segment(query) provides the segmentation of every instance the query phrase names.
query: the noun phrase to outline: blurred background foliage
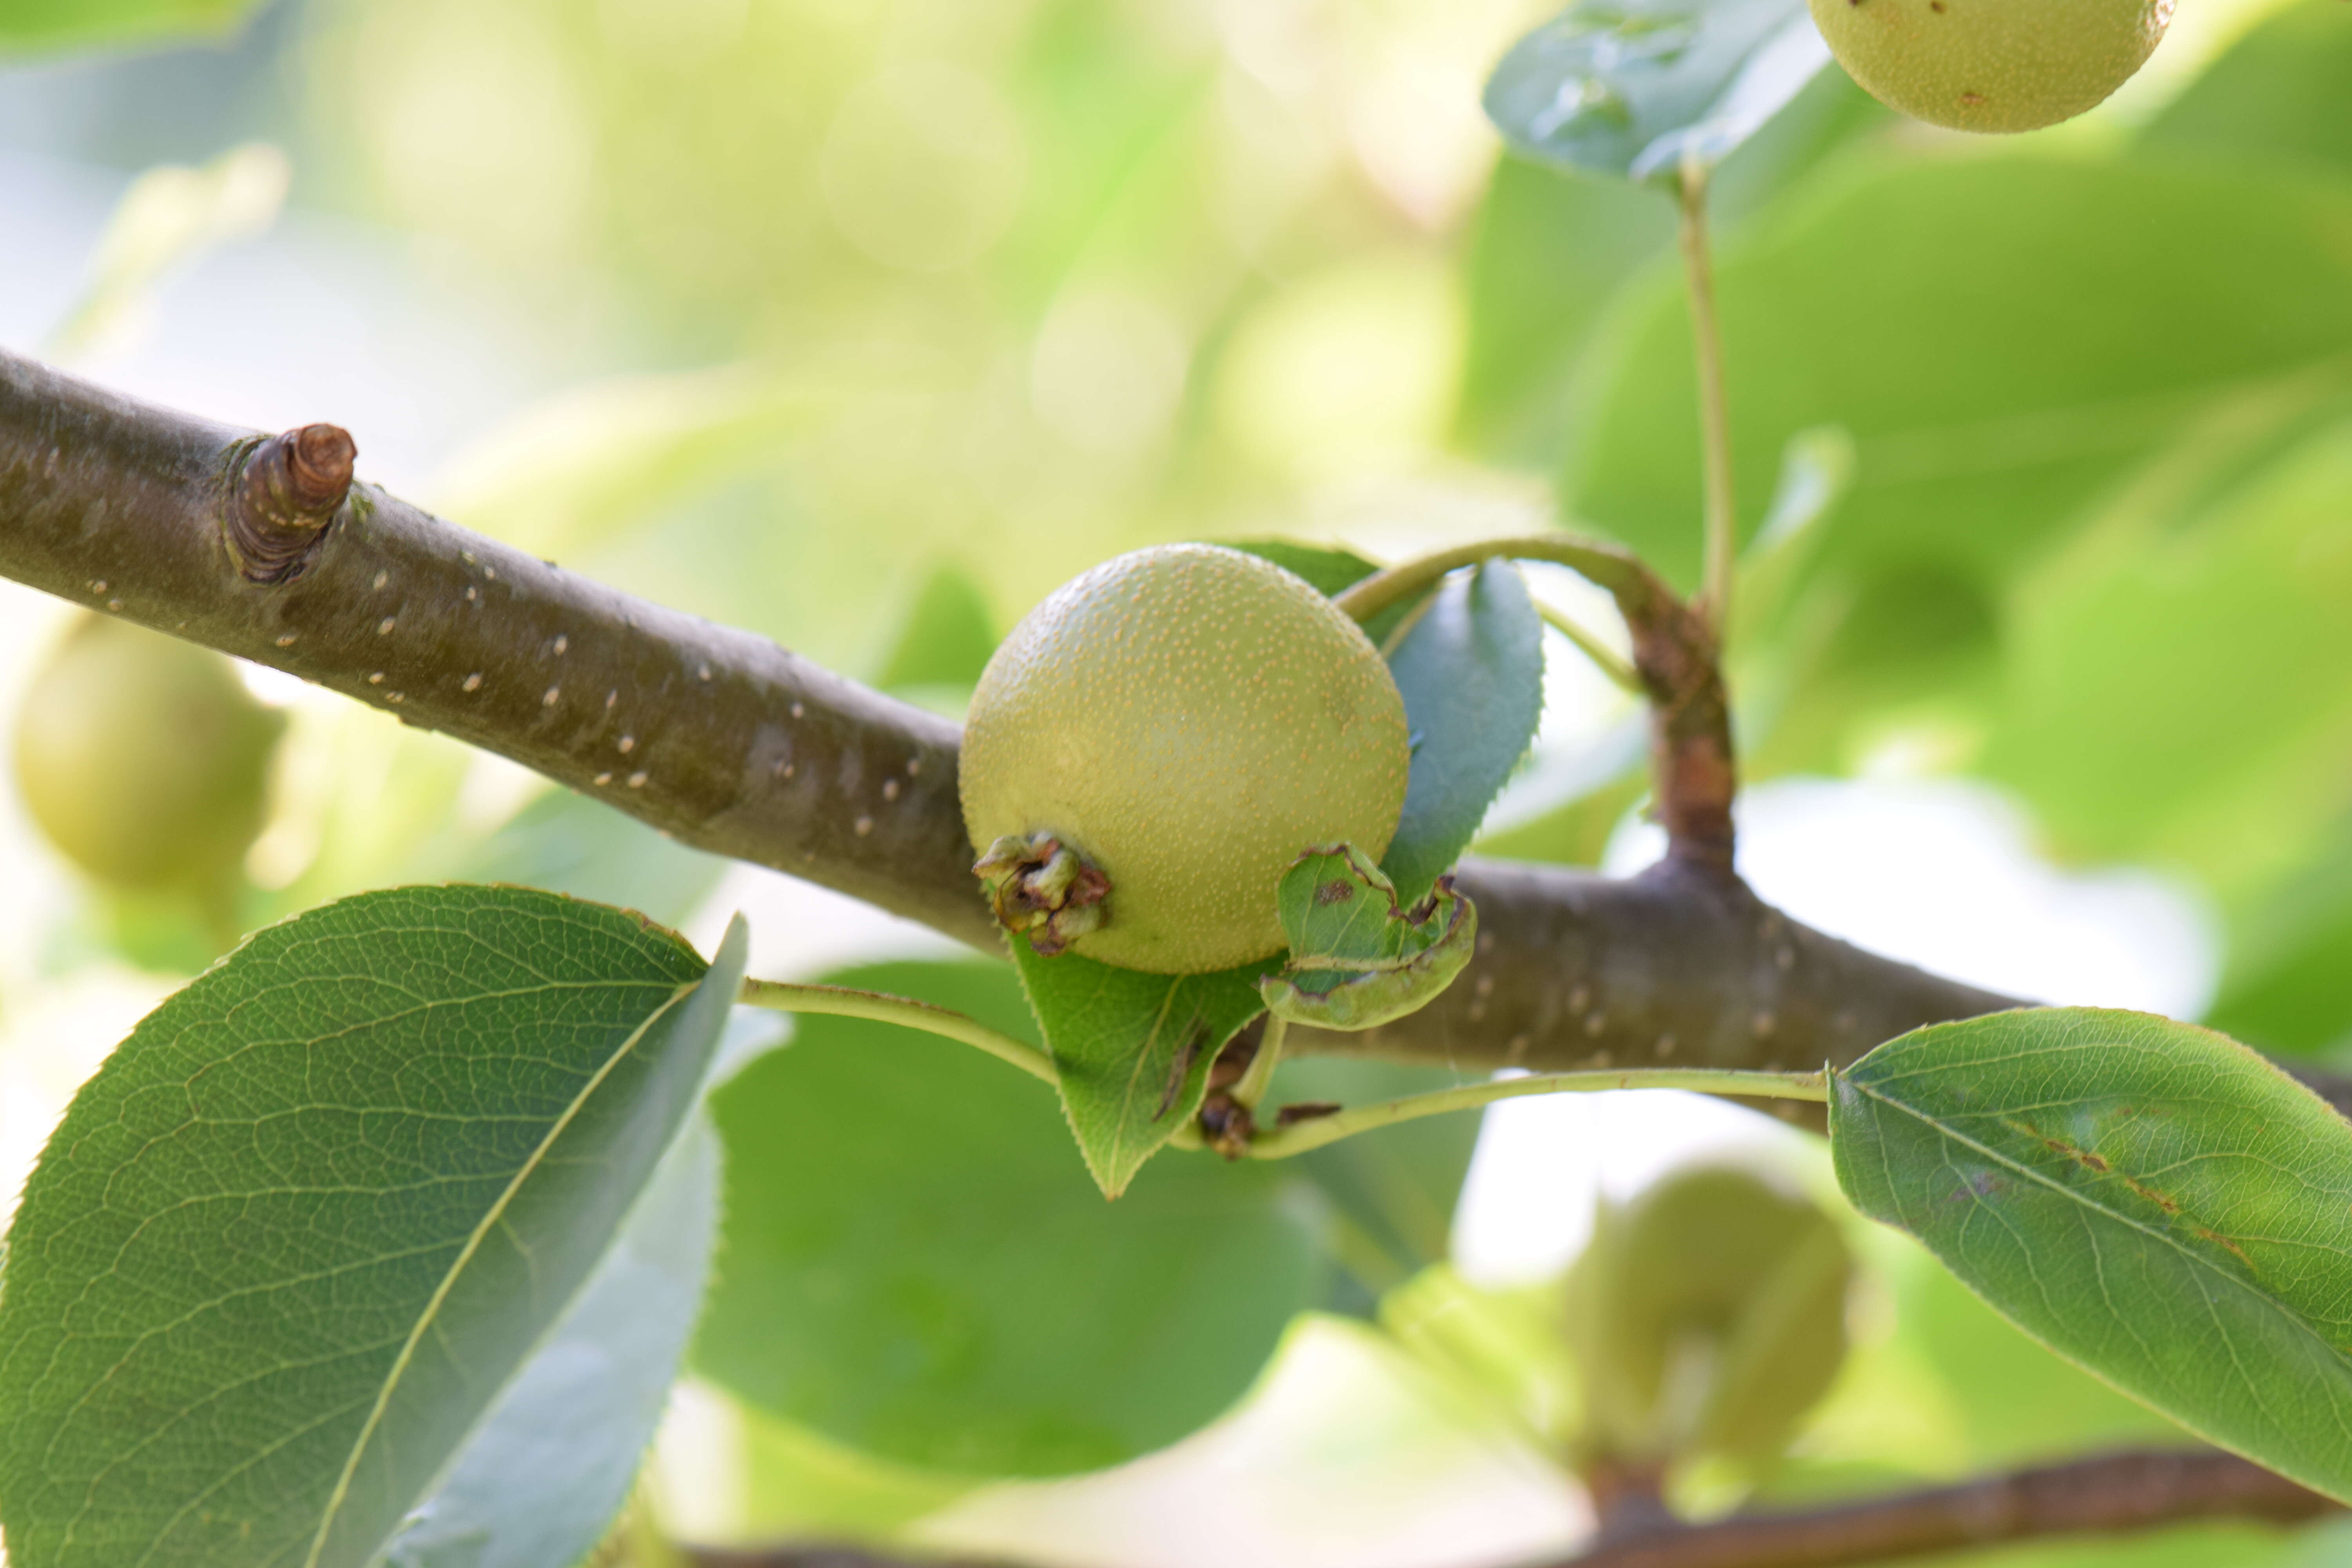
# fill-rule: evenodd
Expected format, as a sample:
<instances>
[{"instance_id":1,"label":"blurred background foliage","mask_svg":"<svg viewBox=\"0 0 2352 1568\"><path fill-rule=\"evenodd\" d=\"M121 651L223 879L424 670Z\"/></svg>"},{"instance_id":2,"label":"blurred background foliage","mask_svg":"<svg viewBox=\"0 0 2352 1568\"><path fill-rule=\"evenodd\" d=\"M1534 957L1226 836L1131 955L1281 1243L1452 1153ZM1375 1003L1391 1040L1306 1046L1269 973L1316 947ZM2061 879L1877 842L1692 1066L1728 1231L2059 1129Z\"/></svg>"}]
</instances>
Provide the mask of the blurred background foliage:
<instances>
[{"instance_id":1,"label":"blurred background foliage","mask_svg":"<svg viewBox=\"0 0 2352 1568\"><path fill-rule=\"evenodd\" d=\"M1054 584L1120 549L1181 537L1339 539L1370 554L1559 522L1624 540L1687 584L1697 562L1697 433L1669 204L1498 155L1478 88L1542 0L282 0L258 11L190 0L173 22L215 37L92 54L141 33L99 0L0 0L0 342L192 411L271 427L334 417L358 434L363 472L482 531L956 714L998 634ZM1750 793L1743 868L1768 896L1857 942L2021 994L2200 1015L2267 1049L2352 1052L2352 7L2338 0L2198 0L2144 75L2091 117L2035 136L1978 142L1897 121L1832 69L1722 171L1714 196L1746 566L1730 646ZM1175 1350L1137 1329L961 1302L934 1209L984 1168L1008 1206L1087 1194L1065 1141L1005 1146L861 1170L866 1226L731 1204L729 1246L744 1264L815 1257L793 1310L867 1333L858 1371L793 1363L722 1291L654 1473L659 1510L695 1533L883 1535L1072 1564L1273 1562L1428 1568L1558 1549L1586 1518L1558 1463L1583 1428L1558 1283L1593 1217L1679 1161L1745 1149L1784 1190L1828 1194L1817 1149L1674 1098L1601 1120L1528 1101L1445 1133L1401 1129L1242 1185L1170 1173L1152 1203L1223 1215L1196 1252L1150 1258L1231 1323ZM974 1006L1006 1005L1005 974L841 900L699 856L462 748L247 671L288 724L233 922L245 928L361 888L449 877L525 881L635 906L709 944L729 909L752 906L769 974L895 959L894 985ZM1840 1219L1856 1269L1845 1369L1778 1465L1692 1460L1673 1483L1686 1509L1828 1495L2163 1435L2161 1423L2022 1341L1901 1239ZM12 1186L74 1086L146 1005L219 951L219 906L90 881L47 845L14 797L0 812L0 1178ZM1488 825L1493 852L1623 870L1645 855L1637 718L1557 640L1543 736ZM1007 1087L875 1066L815 1028L727 1091L776 1189L819 1184L921 1117ZM2203 1526L2146 1541L1991 1553L2010 1564L2319 1563L2352 1543ZM0 586L0 698L11 713L72 624L63 606ZM975 1417L1049 1355L1072 1384L1051 1430ZM1298 1062L1293 1099L1396 1093L1406 1080L1369 1064ZM1236 1414L1169 1449L1076 1481L986 1482L1158 1448L1253 1386ZM905 1343L929 1344L950 1399L881 1402ZM1142 1220L1087 1212L1043 1257L1112 1256ZM1088 1402L1087 1357L1157 1368L1159 1393ZM1538 593L1595 626L1602 602L1539 570ZM796 1077L845 1102L813 1118Z\"/></svg>"}]
</instances>

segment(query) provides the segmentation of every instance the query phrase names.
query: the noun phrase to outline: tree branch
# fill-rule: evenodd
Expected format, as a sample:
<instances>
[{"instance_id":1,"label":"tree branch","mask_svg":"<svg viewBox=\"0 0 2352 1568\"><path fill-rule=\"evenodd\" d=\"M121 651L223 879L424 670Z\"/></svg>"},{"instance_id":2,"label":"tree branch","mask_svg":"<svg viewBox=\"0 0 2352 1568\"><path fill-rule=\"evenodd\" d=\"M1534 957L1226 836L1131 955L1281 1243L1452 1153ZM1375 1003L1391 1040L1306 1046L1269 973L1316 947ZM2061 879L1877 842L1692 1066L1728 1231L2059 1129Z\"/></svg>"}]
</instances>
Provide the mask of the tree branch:
<instances>
[{"instance_id":1,"label":"tree branch","mask_svg":"<svg viewBox=\"0 0 2352 1568\"><path fill-rule=\"evenodd\" d=\"M2205 1520L2237 1519L2287 1525L2337 1512L2337 1504L2238 1457L2213 1451L2122 1452L1811 1510L1748 1512L1698 1525L1670 1524L1601 1543L1544 1568L1836 1568L2053 1536L2125 1534ZM802 1544L743 1548L683 1547L680 1554L695 1568L919 1568L920 1562L855 1550ZM933 1563L930 1568L973 1568Z\"/></svg>"},{"instance_id":2,"label":"tree branch","mask_svg":"<svg viewBox=\"0 0 2352 1568\"><path fill-rule=\"evenodd\" d=\"M2123 1452L1815 1510L1743 1513L1706 1524L1674 1527L1603 1544L1555 1568L1830 1568L2059 1535L2126 1533L2209 1519L2248 1519L2280 1524L2301 1522L2336 1510L2332 1501L2233 1455L2211 1452Z\"/></svg>"},{"instance_id":3,"label":"tree branch","mask_svg":"<svg viewBox=\"0 0 2352 1568\"><path fill-rule=\"evenodd\" d=\"M975 878L956 795L956 727L846 680L760 637L647 604L458 528L363 483L348 487L350 437L320 425L268 439L140 404L0 353L0 576L295 675L518 762L698 847L803 876L993 952L997 937ZM1457 882L1482 910L1477 958L1442 998L1418 1014L1361 1036L1294 1031L1292 1048L1549 1070L1614 1066L1808 1068L1847 1060L1908 1028L2018 1004L1860 951L1788 920L1717 868L1673 858L1641 877L1616 880L1563 868L1465 861Z\"/></svg>"}]
</instances>

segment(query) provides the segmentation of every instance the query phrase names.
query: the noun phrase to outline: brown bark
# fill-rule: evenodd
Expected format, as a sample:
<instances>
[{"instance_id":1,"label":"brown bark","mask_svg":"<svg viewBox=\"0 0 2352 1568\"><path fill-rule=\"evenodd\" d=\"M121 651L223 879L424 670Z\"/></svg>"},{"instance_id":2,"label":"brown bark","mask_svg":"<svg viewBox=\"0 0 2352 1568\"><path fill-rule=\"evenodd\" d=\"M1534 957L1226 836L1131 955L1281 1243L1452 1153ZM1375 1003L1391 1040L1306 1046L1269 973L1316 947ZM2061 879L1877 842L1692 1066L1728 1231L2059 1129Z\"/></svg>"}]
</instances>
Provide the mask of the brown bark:
<instances>
[{"instance_id":1,"label":"brown bark","mask_svg":"<svg viewBox=\"0 0 2352 1568\"><path fill-rule=\"evenodd\" d=\"M25 360L0 354L0 573L61 596L305 678L396 716L508 756L697 847L801 875L988 949L994 940L956 804L954 726L842 679L762 639L649 605L437 520L364 482L334 499L349 438L320 426L257 442L251 435L129 401ZM1786 920L1712 867L1672 862L1629 882L1568 869L1470 862L1459 881L1483 911L1479 958L1439 1004L1370 1036L1298 1040L1299 1046L1484 1067L1658 1063L1735 1066L1843 1061L1911 1026L2010 1005L2010 1000L1870 955ZM1682 669L1674 682L1701 698L1721 688Z\"/></svg>"},{"instance_id":2,"label":"brown bark","mask_svg":"<svg viewBox=\"0 0 2352 1568\"><path fill-rule=\"evenodd\" d=\"M2232 1520L2291 1526L2338 1511L2338 1505L2247 1460L2218 1452L2155 1450L2121 1452L1814 1509L1747 1512L1697 1525L1668 1524L1639 1533L1612 1533L1582 1552L1538 1568L1823 1568L1895 1561L2053 1536L2127 1534L2196 1521ZM681 1552L694 1568L919 1568L920 1562L861 1550L800 1544L740 1548L686 1547ZM931 1568L980 1568L962 1562Z\"/></svg>"}]
</instances>

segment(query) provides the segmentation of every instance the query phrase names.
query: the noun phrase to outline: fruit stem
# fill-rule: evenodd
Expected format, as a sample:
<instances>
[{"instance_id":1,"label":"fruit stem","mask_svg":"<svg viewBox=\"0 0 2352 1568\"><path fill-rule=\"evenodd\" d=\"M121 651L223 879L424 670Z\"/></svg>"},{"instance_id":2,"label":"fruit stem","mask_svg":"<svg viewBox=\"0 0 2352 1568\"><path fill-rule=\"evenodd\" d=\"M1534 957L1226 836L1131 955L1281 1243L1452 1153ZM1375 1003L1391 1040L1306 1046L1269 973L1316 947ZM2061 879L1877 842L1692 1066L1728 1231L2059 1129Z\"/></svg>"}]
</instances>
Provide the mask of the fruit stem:
<instances>
[{"instance_id":1,"label":"fruit stem","mask_svg":"<svg viewBox=\"0 0 2352 1568\"><path fill-rule=\"evenodd\" d=\"M1496 558L1538 560L1566 565L1612 593L1634 584L1646 572L1635 556L1615 546L1564 536L1538 536L1490 541L1454 547L1411 560L1366 577L1334 597L1335 605L1360 624L1439 581L1452 571Z\"/></svg>"},{"instance_id":2,"label":"fruit stem","mask_svg":"<svg viewBox=\"0 0 2352 1568\"><path fill-rule=\"evenodd\" d=\"M1594 634L1570 617L1538 600L1536 605L1538 616L1548 625L1566 637L1608 679L1624 690L1640 698L1648 696L1639 674L1631 662L1600 641Z\"/></svg>"},{"instance_id":3,"label":"fruit stem","mask_svg":"<svg viewBox=\"0 0 2352 1568\"><path fill-rule=\"evenodd\" d=\"M1428 1116L1479 1108L1502 1100L1540 1094L1667 1088L1717 1094L1824 1102L1829 1099L1828 1069L1808 1073L1693 1068L1652 1068L1563 1072L1508 1078L1346 1109L1279 1126L1256 1137L1245 1151L1252 1159L1287 1158L1362 1132Z\"/></svg>"},{"instance_id":4,"label":"fruit stem","mask_svg":"<svg viewBox=\"0 0 2352 1568\"><path fill-rule=\"evenodd\" d=\"M1696 354L1702 435L1705 505L1705 549L1702 584L1696 606L1719 636L1727 625L1736 551L1736 507L1721 338L1711 268L1706 210L1707 178L1703 164L1686 161L1680 176L1680 247L1684 258Z\"/></svg>"},{"instance_id":5,"label":"fruit stem","mask_svg":"<svg viewBox=\"0 0 2352 1568\"><path fill-rule=\"evenodd\" d=\"M1234 1100L1244 1109L1254 1112L1262 1101L1281 1058L1287 1029L1287 1021L1279 1016L1269 1013L1258 1047L1244 1075L1228 1092Z\"/></svg>"},{"instance_id":6,"label":"fruit stem","mask_svg":"<svg viewBox=\"0 0 2352 1568\"><path fill-rule=\"evenodd\" d=\"M964 1015L919 1000L850 988L746 978L738 1000L743 1005L786 1012L844 1016L901 1025L972 1046L1051 1085L1059 1083L1051 1058L1035 1047L995 1030Z\"/></svg>"}]
</instances>

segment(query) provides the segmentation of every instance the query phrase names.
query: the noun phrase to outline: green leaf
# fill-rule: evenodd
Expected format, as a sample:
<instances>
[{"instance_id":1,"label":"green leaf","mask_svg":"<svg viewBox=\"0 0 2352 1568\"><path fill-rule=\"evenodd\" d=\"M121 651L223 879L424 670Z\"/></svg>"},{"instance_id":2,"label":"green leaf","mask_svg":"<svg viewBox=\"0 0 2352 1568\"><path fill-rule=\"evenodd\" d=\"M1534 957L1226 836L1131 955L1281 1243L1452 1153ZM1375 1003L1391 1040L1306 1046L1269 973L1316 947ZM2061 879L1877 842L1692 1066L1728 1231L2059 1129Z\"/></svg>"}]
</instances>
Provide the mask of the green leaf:
<instances>
[{"instance_id":1,"label":"green leaf","mask_svg":"<svg viewBox=\"0 0 2352 1568\"><path fill-rule=\"evenodd\" d=\"M1305 580L1327 596L1335 596L1358 582L1375 574L1381 568L1347 550L1306 545L1281 539L1223 542L1225 546L1268 560ZM1410 605L1399 604L1382 611L1362 625L1367 637L1378 647L1410 611Z\"/></svg>"},{"instance_id":2,"label":"green leaf","mask_svg":"<svg viewBox=\"0 0 2352 1568\"><path fill-rule=\"evenodd\" d=\"M200 167L163 164L142 171L120 197L93 256L84 289L47 346L47 358L78 358L133 337L153 312L156 285L164 277L218 246L253 237L266 231L276 219L289 184L290 168L284 152L268 143L247 143L226 151ZM0 12L0 36L8 25Z\"/></svg>"},{"instance_id":3,"label":"green leaf","mask_svg":"<svg viewBox=\"0 0 2352 1568\"><path fill-rule=\"evenodd\" d=\"M951 562L935 565L914 595L873 684L887 689L911 687L970 688L977 683L998 642L998 633L983 591L968 572Z\"/></svg>"},{"instance_id":4,"label":"green leaf","mask_svg":"<svg viewBox=\"0 0 2352 1568\"><path fill-rule=\"evenodd\" d=\"M228 35L259 6L259 0L9 0L0 7L0 53L25 48L59 49L181 37L218 38Z\"/></svg>"},{"instance_id":5,"label":"green leaf","mask_svg":"<svg viewBox=\"0 0 2352 1568\"><path fill-rule=\"evenodd\" d=\"M1479 1114L1455 1114L1400 1122L1322 1146L1283 1163L1312 1182L1332 1208L1331 1247L1336 1271L1323 1308L1369 1318L1382 1294L1448 1257L1451 1223L1484 1119ZM1452 1069L1402 1065L1371 1058L1291 1055L1279 1067L1267 1103L1370 1104L1462 1085L1467 1079Z\"/></svg>"},{"instance_id":6,"label":"green leaf","mask_svg":"<svg viewBox=\"0 0 2352 1568\"><path fill-rule=\"evenodd\" d=\"M2352 191L2247 171L2007 158L1887 165L1850 177L1822 200L1721 247L1717 268L1741 514L1750 528L1767 513L1783 451L1799 431L1837 424L1853 437L1853 487L1826 523L1818 566L1859 574L1927 564L1997 585L2028 563L2109 486L2250 381L2296 371L2352 349L2352 258L2339 237L2352 226ZM1591 406L1580 423L1564 484L1574 509L1685 583L1696 575L1701 471L1687 316L1677 281L1661 268L1642 308L1622 319L1613 353L1592 367Z\"/></svg>"},{"instance_id":7,"label":"green leaf","mask_svg":"<svg viewBox=\"0 0 2352 1568\"><path fill-rule=\"evenodd\" d=\"M1055 1060L1065 1112L1090 1172L1107 1197L1118 1198L1140 1166L1196 1114L1205 1094L1208 1069L1223 1045L1265 1007L1254 983L1275 961L1207 975L1166 975L1118 968L1068 952L1049 959L1035 953L1024 940L1007 943L1046 1047Z\"/></svg>"},{"instance_id":8,"label":"green leaf","mask_svg":"<svg viewBox=\"0 0 2352 1568\"><path fill-rule=\"evenodd\" d=\"M625 1501L668 1401L674 1379L701 1308L717 1236L720 1146L706 1118L698 1113L662 1160L610 1248L570 1308L478 1426L434 1495L415 1512L386 1554L386 1568L538 1568L583 1561Z\"/></svg>"},{"instance_id":9,"label":"green leaf","mask_svg":"<svg viewBox=\"0 0 2352 1568\"><path fill-rule=\"evenodd\" d=\"M1343 549L1313 546L1285 540L1262 540L1223 542L1225 546L1272 562L1307 582L1327 597L1335 596L1356 583L1375 574L1380 569L1376 564Z\"/></svg>"},{"instance_id":10,"label":"green leaf","mask_svg":"<svg viewBox=\"0 0 2352 1568\"><path fill-rule=\"evenodd\" d=\"M2149 477L2161 504L2116 516L2021 584L2004 607L2005 699L1979 766L2029 796L2054 840L2074 857L2128 858L2189 868L2226 896L2254 897L2273 875L2310 857L2343 797L2332 785L2352 738L2352 671L2342 659L2345 600L2352 592L2352 521L2342 499L2352 485L2352 419L2306 437L2200 506L2180 464L2189 445Z\"/></svg>"},{"instance_id":11,"label":"green leaf","mask_svg":"<svg viewBox=\"0 0 2352 1568\"><path fill-rule=\"evenodd\" d=\"M455 458L434 484L431 502L437 512L520 548L544 553L577 552L600 545L651 520L671 517L722 486L775 463L779 449L807 428L816 399L805 386L783 383L757 368L730 365L685 372L617 376L564 388L488 430Z\"/></svg>"},{"instance_id":12,"label":"green leaf","mask_svg":"<svg viewBox=\"0 0 2352 1568\"><path fill-rule=\"evenodd\" d=\"M1838 1181L1862 1212L1915 1235L1971 1289L2037 1340L2202 1436L2339 1500L2352 1495L2352 1125L2262 1058L2220 1035L2149 1016L2091 1009L2018 1011L1918 1030L1878 1048L1835 1079L1830 1123Z\"/></svg>"},{"instance_id":13,"label":"green leaf","mask_svg":"<svg viewBox=\"0 0 2352 1568\"><path fill-rule=\"evenodd\" d=\"M1534 739L1543 700L1542 625L1519 572L1499 560L1449 577L1388 659L1404 700L1413 749L1407 795L1399 827L1381 864L1407 906L1423 898L1466 848L1493 800Z\"/></svg>"},{"instance_id":14,"label":"green leaf","mask_svg":"<svg viewBox=\"0 0 2352 1568\"><path fill-rule=\"evenodd\" d=\"M2338 0L2302 0L2262 22L2210 67L2146 127L2137 145L2148 153L2205 156L2231 153L2252 163L2295 163L2352 175L2352 114L2346 113L2346 83L2352 80L2352 9Z\"/></svg>"},{"instance_id":15,"label":"green leaf","mask_svg":"<svg viewBox=\"0 0 2352 1568\"><path fill-rule=\"evenodd\" d=\"M664 924L680 924L698 909L730 863L725 858L692 849L598 800L567 790L551 788L530 801L461 864L454 879L522 885L632 910Z\"/></svg>"},{"instance_id":16,"label":"green leaf","mask_svg":"<svg viewBox=\"0 0 2352 1568\"><path fill-rule=\"evenodd\" d=\"M677 939L622 912L525 889L428 888L360 895L268 929L147 1017L77 1097L29 1181L12 1231L0 1326L0 1522L16 1560L68 1568L134 1563L361 1568L382 1552L593 1278L696 1100L740 981L746 939L739 921L709 969Z\"/></svg>"},{"instance_id":17,"label":"green leaf","mask_svg":"<svg viewBox=\"0 0 2352 1568\"><path fill-rule=\"evenodd\" d=\"M1676 183L1686 162L1706 170L1720 163L1777 114L1828 64L1830 56L1801 0L1579 0L1507 52L1485 89L1486 112L1515 149L1536 159L1639 182Z\"/></svg>"},{"instance_id":18,"label":"green leaf","mask_svg":"<svg viewBox=\"0 0 2352 1568\"><path fill-rule=\"evenodd\" d=\"M1443 881L1425 907L1402 910L1392 884L1360 851L1344 845L1329 850L1308 851L1285 875L1277 889L1279 916L1291 953L1282 973L1261 977L1256 984L1270 1011L1290 1022L1346 1032L1373 1028L1417 1010L1444 991L1474 954L1477 924L1474 904Z\"/></svg>"},{"instance_id":19,"label":"green leaf","mask_svg":"<svg viewBox=\"0 0 2352 1568\"><path fill-rule=\"evenodd\" d=\"M1154 1163L1115 1205L1103 1203L1080 1172L1045 1088L961 1046L886 1024L804 1016L792 1045L754 1063L712 1097L728 1151L724 1242L696 1364L740 1397L852 1446L906 1463L987 1475L1052 1474L1105 1466L1166 1446L1223 1412L1255 1379L1292 1315L1318 1298L1320 1282L1309 1206L1289 1202L1279 1169L1193 1156ZM920 997L1017 1035L1031 1032L1014 978L998 964L898 964L831 975L828 983Z\"/></svg>"}]
</instances>

